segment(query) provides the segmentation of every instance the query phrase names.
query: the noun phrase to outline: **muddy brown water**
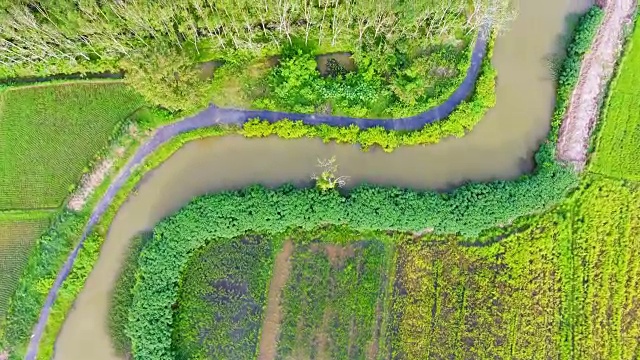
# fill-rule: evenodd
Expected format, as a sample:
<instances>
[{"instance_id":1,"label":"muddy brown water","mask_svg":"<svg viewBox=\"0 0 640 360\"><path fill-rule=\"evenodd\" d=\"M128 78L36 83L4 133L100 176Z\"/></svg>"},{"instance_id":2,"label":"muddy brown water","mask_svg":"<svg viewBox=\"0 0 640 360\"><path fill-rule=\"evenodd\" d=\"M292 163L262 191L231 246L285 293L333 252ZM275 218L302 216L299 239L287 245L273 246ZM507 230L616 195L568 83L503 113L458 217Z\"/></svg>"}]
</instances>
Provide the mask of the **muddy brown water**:
<instances>
[{"instance_id":1,"label":"muddy brown water","mask_svg":"<svg viewBox=\"0 0 640 360\"><path fill-rule=\"evenodd\" d=\"M330 60L334 60L340 65L348 72L356 70L355 62L352 58L352 54L347 52L343 52L341 53L333 53L320 55L316 57L318 71L324 76L329 74L328 64Z\"/></svg>"},{"instance_id":2,"label":"muddy brown water","mask_svg":"<svg viewBox=\"0 0 640 360\"><path fill-rule=\"evenodd\" d=\"M67 318L56 343L55 360L110 360L121 359L113 351L107 328L110 294L119 272L130 239L140 232L150 230L159 220L177 210L193 197L208 192L238 188L258 182L272 186L291 181L305 185L314 171L317 159L336 156L340 173L351 177L350 184L365 182L406 187L443 189L463 182L513 178L532 168L531 156L548 131L554 92L553 82L546 59L558 50L567 14L586 9L592 0L520 0L518 17L507 33L496 41L493 61L498 71L497 104L470 134L460 139L449 139L435 146L400 148L389 155L377 149L367 153L352 145L324 144L316 139L283 140L275 138L249 139L234 136L197 141L186 145L155 171L146 176L137 193L120 210L113 223L96 264Z\"/></svg>"}]
</instances>

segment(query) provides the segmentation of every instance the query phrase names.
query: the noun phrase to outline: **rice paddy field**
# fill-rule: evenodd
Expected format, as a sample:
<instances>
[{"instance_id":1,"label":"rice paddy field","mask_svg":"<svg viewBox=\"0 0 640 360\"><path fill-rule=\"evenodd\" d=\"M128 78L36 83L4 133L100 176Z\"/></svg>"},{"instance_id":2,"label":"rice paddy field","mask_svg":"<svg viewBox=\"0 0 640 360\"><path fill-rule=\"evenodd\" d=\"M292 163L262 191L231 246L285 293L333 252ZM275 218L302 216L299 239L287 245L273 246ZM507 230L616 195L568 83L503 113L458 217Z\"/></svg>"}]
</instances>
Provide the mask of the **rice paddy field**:
<instances>
[{"instance_id":1,"label":"rice paddy field","mask_svg":"<svg viewBox=\"0 0 640 360\"><path fill-rule=\"evenodd\" d=\"M120 83L108 82L76 82L65 84L8 88L0 93L0 190L0 210L13 209L49 208L58 207L79 179L89 163L108 142L117 125L143 104L141 97Z\"/></svg>"},{"instance_id":2,"label":"rice paddy field","mask_svg":"<svg viewBox=\"0 0 640 360\"><path fill-rule=\"evenodd\" d=\"M597 150L591 162L591 170L598 173L619 178L631 179L636 181L640 180L640 162L637 155L640 154L640 105L638 101L640 94L640 47L640 31L634 31L628 42L628 47L619 69L619 73L611 86L608 99L603 114L604 121L597 140Z\"/></svg>"},{"instance_id":3,"label":"rice paddy field","mask_svg":"<svg viewBox=\"0 0 640 360\"><path fill-rule=\"evenodd\" d=\"M0 320L5 314L8 307L9 299L18 285L19 277L27 262L29 253L38 236L45 231L49 223L52 213L38 211L36 212L12 213L0 213Z\"/></svg>"}]
</instances>

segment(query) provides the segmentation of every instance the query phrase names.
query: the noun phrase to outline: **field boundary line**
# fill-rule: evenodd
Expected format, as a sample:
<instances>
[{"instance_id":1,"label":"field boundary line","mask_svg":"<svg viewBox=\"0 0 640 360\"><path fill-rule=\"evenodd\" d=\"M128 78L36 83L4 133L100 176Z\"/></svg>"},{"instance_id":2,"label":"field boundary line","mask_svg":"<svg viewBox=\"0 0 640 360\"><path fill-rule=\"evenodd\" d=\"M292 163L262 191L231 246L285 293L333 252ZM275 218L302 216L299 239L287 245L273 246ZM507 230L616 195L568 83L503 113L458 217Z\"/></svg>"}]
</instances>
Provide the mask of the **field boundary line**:
<instances>
[{"instance_id":1,"label":"field boundary line","mask_svg":"<svg viewBox=\"0 0 640 360\"><path fill-rule=\"evenodd\" d=\"M31 219L41 219L50 217L57 212L58 208L39 208L37 209L31 209L25 210L21 209L17 210L0 210L0 221L30 220Z\"/></svg>"},{"instance_id":2,"label":"field boundary line","mask_svg":"<svg viewBox=\"0 0 640 360\"><path fill-rule=\"evenodd\" d=\"M577 170L582 171L586 165L591 136L600 114L603 101L606 97L607 85L615 74L615 68L621 53L625 38L624 33L627 25L632 22L633 16L637 10L636 0L606 0L601 2L604 16L593 41L582 61L578 77L579 81L571 95L568 108L560 129L556 151L559 160L574 165Z\"/></svg>"},{"instance_id":3,"label":"field boundary line","mask_svg":"<svg viewBox=\"0 0 640 360\"><path fill-rule=\"evenodd\" d=\"M79 79L73 79L71 80L57 81L41 82L35 83L6 85L4 91L17 91L25 89L29 89L45 87L56 86L84 85L101 84L122 84L126 83L125 79L85 79L87 80Z\"/></svg>"}]
</instances>

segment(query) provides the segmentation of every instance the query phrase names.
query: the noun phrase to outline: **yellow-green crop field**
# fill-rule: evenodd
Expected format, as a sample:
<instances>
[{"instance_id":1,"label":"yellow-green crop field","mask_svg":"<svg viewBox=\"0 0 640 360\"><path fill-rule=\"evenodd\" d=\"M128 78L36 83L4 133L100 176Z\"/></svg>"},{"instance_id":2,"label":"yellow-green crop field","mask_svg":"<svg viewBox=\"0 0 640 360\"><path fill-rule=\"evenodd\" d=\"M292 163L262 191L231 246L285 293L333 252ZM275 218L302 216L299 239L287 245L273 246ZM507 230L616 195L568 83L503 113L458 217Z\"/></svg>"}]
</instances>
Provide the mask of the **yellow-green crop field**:
<instances>
[{"instance_id":1,"label":"yellow-green crop field","mask_svg":"<svg viewBox=\"0 0 640 360\"><path fill-rule=\"evenodd\" d=\"M47 227L49 223L49 213L45 212L33 212L33 214L21 214L17 216L1 214L0 219L0 319L5 314L8 305L9 299L15 290L20 276L28 258L28 255L36 239Z\"/></svg>"},{"instance_id":2,"label":"yellow-green crop field","mask_svg":"<svg viewBox=\"0 0 640 360\"><path fill-rule=\"evenodd\" d=\"M0 93L0 190L0 210L12 209L53 208L59 206L69 192L69 188L77 183L87 165L107 143L117 124L126 118L141 105L142 99L122 83L79 83L10 88Z\"/></svg>"},{"instance_id":3,"label":"yellow-green crop field","mask_svg":"<svg viewBox=\"0 0 640 360\"><path fill-rule=\"evenodd\" d=\"M618 76L612 84L609 97L605 107L602 127L597 142L597 150L593 157L591 164L592 171L614 177L636 180L640 180L640 162L638 158L640 150L640 31L635 31L629 41L626 53L621 63Z\"/></svg>"},{"instance_id":4,"label":"yellow-green crop field","mask_svg":"<svg viewBox=\"0 0 640 360\"><path fill-rule=\"evenodd\" d=\"M401 358L451 358L474 359L504 358L523 359L637 359L640 332L638 287L640 279L640 190L637 185L599 177L588 177L578 192L558 210L539 217L519 231L488 245L467 246L454 239L432 238L405 241L399 247L396 295L393 308L397 331L393 352Z\"/></svg>"}]
</instances>

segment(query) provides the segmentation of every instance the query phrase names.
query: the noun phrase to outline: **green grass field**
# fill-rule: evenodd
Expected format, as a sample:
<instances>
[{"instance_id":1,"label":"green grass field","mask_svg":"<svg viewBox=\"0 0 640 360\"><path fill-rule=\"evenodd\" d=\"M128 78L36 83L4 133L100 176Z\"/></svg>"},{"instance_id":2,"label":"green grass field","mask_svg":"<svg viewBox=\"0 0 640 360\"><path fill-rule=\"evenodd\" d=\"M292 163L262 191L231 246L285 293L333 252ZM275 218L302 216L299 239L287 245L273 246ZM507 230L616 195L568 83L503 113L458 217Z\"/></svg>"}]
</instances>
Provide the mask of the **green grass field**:
<instances>
[{"instance_id":1,"label":"green grass field","mask_svg":"<svg viewBox=\"0 0 640 360\"><path fill-rule=\"evenodd\" d=\"M628 48L619 68L619 73L616 79L612 84L609 97L604 112L604 121L597 140L597 150L592 159L591 167L592 171L610 176L635 180L640 180L640 162L638 158L640 151L640 104L638 100L640 96L640 32L635 30L628 44Z\"/></svg>"},{"instance_id":2,"label":"green grass field","mask_svg":"<svg viewBox=\"0 0 640 360\"><path fill-rule=\"evenodd\" d=\"M86 166L108 142L117 125L142 104L142 99L121 83L79 83L12 88L0 93L0 190L0 210L9 209L50 208L59 206L73 185L77 184Z\"/></svg>"},{"instance_id":3,"label":"green grass field","mask_svg":"<svg viewBox=\"0 0 640 360\"><path fill-rule=\"evenodd\" d=\"M46 229L49 223L50 213L46 212L26 212L21 214L0 213L0 319L5 315L10 297L15 290L18 284L19 277L23 270L33 245L38 236Z\"/></svg>"}]
</instances>

